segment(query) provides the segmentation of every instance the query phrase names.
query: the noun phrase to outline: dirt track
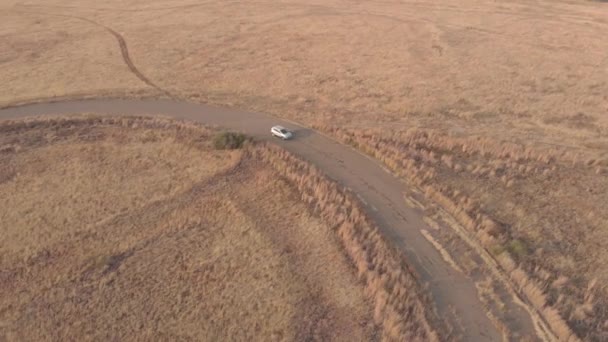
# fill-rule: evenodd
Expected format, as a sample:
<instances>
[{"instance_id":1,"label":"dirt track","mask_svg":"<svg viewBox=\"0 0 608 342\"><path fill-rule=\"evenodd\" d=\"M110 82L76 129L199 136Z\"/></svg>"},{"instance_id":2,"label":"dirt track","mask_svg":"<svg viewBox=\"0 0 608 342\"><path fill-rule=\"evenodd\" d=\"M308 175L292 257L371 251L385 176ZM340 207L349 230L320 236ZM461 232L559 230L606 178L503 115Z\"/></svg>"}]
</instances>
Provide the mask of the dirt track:
<instances>
[{"instance_id":1,"label":"dirt track","mask_svg":"<svg viewBox=\"0 0 608 342\"><path fill-rule=\"evenodd\" d=\"M419 232L428 228L420 213L406 206L403 197L404 186L400 181L387 172L376 162L314 131L265 115L218 108L202 105L158 100L86 100L77 101L37 104L0 110L0 119L13 119L39 115L55 115L80 113L144 115L167 115L179 119L185 119L242 131L259 139L270 140L269 127L274 124L282 124L296 131L296 139L288 142L276 141L282 146L316 165L332 178L353 190L361 199L369 213L377 222L385 235L404 251L410 263L417 271L423 282L428 282L435 303L442 316L455 326L456 332L468 341L501 341L501 334L487 317L480 301L473 283L445 261L435 247ZM518 333L531 334L533 328L530 317L522 311L523 325Z\"/></svg>"}]
</instances>

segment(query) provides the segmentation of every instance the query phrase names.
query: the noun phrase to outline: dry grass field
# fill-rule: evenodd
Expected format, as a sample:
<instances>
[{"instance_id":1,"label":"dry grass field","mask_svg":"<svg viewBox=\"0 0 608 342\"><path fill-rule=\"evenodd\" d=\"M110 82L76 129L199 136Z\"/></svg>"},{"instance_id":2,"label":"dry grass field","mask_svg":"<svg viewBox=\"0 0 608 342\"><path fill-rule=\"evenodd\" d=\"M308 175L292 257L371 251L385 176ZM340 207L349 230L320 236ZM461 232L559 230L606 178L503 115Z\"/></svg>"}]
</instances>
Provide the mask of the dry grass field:
<instances>
[{"instance_id":1,"label":"dry grass field","mask_svg":"<svg viewBox=\"0 0 608 342\"><path fill-rule=\"evenodd\" d=\"M0 296L0 340L136 340L158 339L287 341L292 340L374 340L376 336L372 306L336 236L325 221L310 212L290 183L277 176L277 172L267 164L245 157L243 150L219 151L212 147L210 130L162 120L88 119L77 118L0 123Z\"/></svg>"},{"instance_id":2,"label":"dry grass field","mask_svg":"<svg viewBox=\"0 0 608 342\"><path fill-rule=\"evenodd\" d=\"M307 122L331 120L366 127L382 123L391 127L430 126L454 131L496 133L506 138L606 148L608 76L607 42L603 37L608 21L605 5L598 2L500 2L471 0L464 2L408 1L222 1L106 1L102 6L93 1L60 0L42 1L1 1L0 75L3 82L0 103L79 94L145 96L166 91L177 97L268 111ZM124 61L116 35L123 39L136 73Z\"/></svg>"},{"instance_id":3,"label":"dry grass field","mask_svg":"<svg viewBox=\"0 0 608 342\"><path fill-rule=\"evenodd\" d=\"M145 96L162 95L270 112L307 123L336 123L365 128L382 126L388 128L431 127L458 133L491 135L507 139L561 144L605 150L607 146L608 42L603 36L608 26L608 11L602 2L520 1L497 2L485 0L449 1L301 1L247 1L139 0L99 2L75 0L26 1L2 0L0 4L0 38L0 105L49 97L95 95Z\"/></svg>"},{"instance_id":4,"label":"dry grass field","mask_svg":"<svg viewBox=\"0 0 608 342\"><path fill-rule=\"evenodd\" d=\"M540 311L562 337L574 333L584 340L600 341L608 339L608 270L604 248L607 240L608 128L608 5L601 1L527 1L523 0L409 1L284 0L280 1L109 0L102 3L89 0L0 0L0 106L50 99L108 96L164 97L231 106L270 113L317 127L374 155L450 212L500 264L513 283ZM159 188L199 181L203 172L179 172L179 182L168 179L145 188L144 195L134 188L123 198L114 200L103 215L85 210L57 219L93 224L109 215L121 215L121 208L174 194ZM41 223L11 210L11 220L31 226ZM23 258L35 256L33 251L3 246ZM62 238L51 230L36 239L46 242ZM34 239L22 231L6 234L12 239ZM7 168L3 162L0 170L5 176L24 172ZM43 145L60 158L69 152ZM90 184L90 189L107 190L96 184ZM107 181L120 182L108 173ZM33 181L29 186L47 187ZM57 184L58 189L75 185Z\"/></svg>"},{"instance_id":5,"label":"dry grass field","mask_svg":"<svg viewBox=\"0 0 608 342\"><path fill-rule=\"evenodd\" d=\"M540 311L556 333L565 341L574 333L588 341L600 341L608 339L608 286L608 256L603 248L608 242L608 172L608 159L582 159L580 154L556 150L541 150L514 144L498 143L491 139L461 138L420 130L413 130L391 136L383 136L382 132L370 130L364 132L325 128L349 143L380 159L396 173L424 192L427 198L441 205L472 235L478 238L482 247L492 254L520 291Z\"/></svg>"}]
</instances>

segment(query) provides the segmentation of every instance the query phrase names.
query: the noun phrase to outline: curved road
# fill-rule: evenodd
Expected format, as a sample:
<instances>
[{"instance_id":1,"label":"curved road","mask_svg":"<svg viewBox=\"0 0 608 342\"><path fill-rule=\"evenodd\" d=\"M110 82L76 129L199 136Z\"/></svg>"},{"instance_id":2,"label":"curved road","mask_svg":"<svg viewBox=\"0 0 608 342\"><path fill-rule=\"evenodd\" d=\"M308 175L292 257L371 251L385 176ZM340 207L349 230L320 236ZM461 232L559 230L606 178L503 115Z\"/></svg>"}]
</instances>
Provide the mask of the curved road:
<instances>
[{"instance_id":1,"label":"curved road","mask_svg":"<svg viewBox=\"0 0 608 342\"><path fill-rule=\"evenodd\" d=\"M404 185L396 178L387 172L375 161L335 141L316 132L271 116L203 105L165 100L82 100L75 101L35 104L4 109L0 109L0 119L15 119L41 115L57 115L87 113L119 115L160 115L189 120L241 131L261 140L270 140L269 127L278 123L295 130L296 138L289 142L277 141L283 147L317 166L330 177L358 194L370 216L374 219L386 237L404 252L409 262L417 271L423 282L428 282L431 294L441 316L454 325L455 331L466 341L501 341L502 336L486 315L473 282L447 264L437 250L420 233L420 229L429 229L422 219L422 215L404 204Z\"/></svg>"}]
</instances>

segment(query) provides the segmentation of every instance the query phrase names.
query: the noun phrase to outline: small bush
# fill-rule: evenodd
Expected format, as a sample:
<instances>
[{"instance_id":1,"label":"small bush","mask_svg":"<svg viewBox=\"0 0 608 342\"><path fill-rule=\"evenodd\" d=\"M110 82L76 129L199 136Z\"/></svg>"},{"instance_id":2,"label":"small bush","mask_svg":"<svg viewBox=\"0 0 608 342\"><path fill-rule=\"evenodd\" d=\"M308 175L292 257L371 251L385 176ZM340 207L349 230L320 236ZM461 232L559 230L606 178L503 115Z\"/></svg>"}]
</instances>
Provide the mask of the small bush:
<instances>
[{"instance_id":1,"label":"small bush","mask_svg":"<svg viewBox=\"0 0 608 342\"><path fill-rule=\"evenodd\" d=\"M250 140L247 136L241 133L231 132L221 132L214 137L213 142L215 149L221 150L230 149L230 150L242 148L246 142Z\"/></svg>"},{"instance_id":2,"label":"small bush","mask_svg":"<svg viewBox=\"0 0 608 342\"><path fill-rule=\"evenodd\" d=\"M518 259L527 256L529 251L527 246L524 241L517 239L515 239L510 241L507 245L507 250Z\"/></svg>"}]
</instances>

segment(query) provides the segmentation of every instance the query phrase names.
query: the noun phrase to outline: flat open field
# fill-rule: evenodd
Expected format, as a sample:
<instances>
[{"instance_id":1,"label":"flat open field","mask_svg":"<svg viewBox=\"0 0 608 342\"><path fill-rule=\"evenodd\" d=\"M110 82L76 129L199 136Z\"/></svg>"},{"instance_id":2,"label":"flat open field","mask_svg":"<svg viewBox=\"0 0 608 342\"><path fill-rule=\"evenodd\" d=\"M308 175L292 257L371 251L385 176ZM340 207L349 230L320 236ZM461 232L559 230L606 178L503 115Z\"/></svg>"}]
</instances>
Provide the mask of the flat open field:
<instances>
[{"instance_id":1,"label":"flat open field","mask_svg":"<svg viewBox=\"0 0 608 342\"><path fill-rule=\"evenodd\" d=\"M608 339L608 257L603 248L608 240L608 113L608 5L603 1L399 1L292 0L272 1L112 0L101 3L90 0L0 1L0 106L51 99L107 96L164 97L224 105L269 113L311 125L376 157L418 189L428 220L444 228L428 232L469 277L475 278L493 315L509 327L509 305L496 298L507 292L477 255L494 258L517 292L529 299L564 341L573 333L585 340L602 341ZM477 245L465 244L449 226L461 226ZM40 241L56 239L51 231Z\"/></svg>"},{"instance_id":2,"label":"flat open field","mask_svg":"<svg viewBox=\"0 0 608 342\"><path fill-rule=\"evenodd\" d=\"M241 151L217 151L210 146L211 131L179 129L168 121L154 120L123 127L120 120L112 124L83 121L36 121L29 124L1 123L0 132L0 250L0 340L132 340L136 339L249 340L338 340L351 341L374 340L375 333L370 306L354 270L341 250L336 237L324 222L311 215L289 184L276 175L275 171L251 159L243 160Z\"/></svg>"},{"instance_id":3,"label":"flat open field","mask_svg":"<svg viewBox=\"0 0 608 342\"><path fill-rule=\"evenodd\" d=\"M92 0L0 1L0 60L0 104L57 96L116 94L138 96L169 93L176 97L270 112L307 123L332 122L358 127L380 126L392 128L428 127L468 134L485 134L509 139L573 145L606 150L608 122L608 40L604 39L608 23L607 5L601 2L521 1L498 2L483 0L450 1L308 1L298 0L270 1L112 0L101 3Z\"/></svg>"}]
</instances>

